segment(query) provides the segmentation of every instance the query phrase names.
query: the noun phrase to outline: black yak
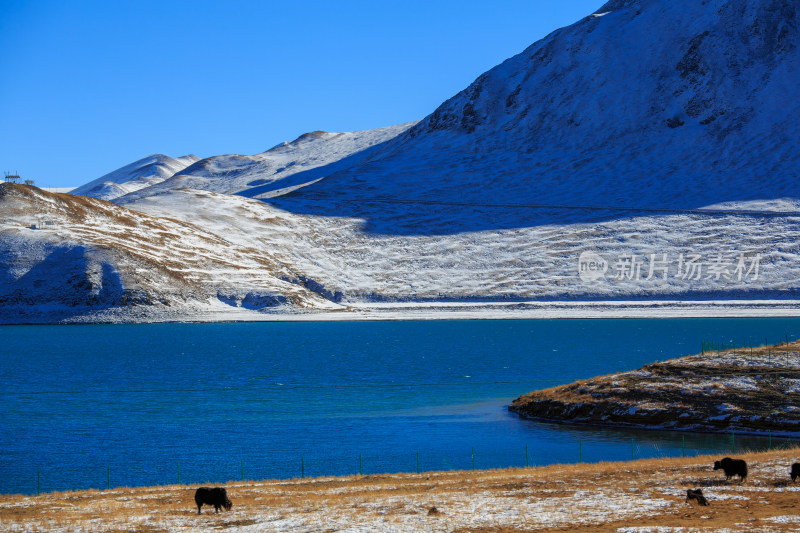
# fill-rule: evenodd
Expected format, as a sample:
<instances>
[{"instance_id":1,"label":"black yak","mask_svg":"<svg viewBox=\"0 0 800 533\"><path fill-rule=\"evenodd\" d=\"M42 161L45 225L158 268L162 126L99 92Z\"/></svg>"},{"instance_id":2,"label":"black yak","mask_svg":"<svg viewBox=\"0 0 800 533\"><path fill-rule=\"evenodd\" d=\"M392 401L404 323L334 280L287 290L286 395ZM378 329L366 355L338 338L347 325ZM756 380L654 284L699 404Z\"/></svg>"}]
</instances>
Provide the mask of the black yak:
<instances>
[{"instance_id":1,"label":"black yak","mask_svg":"<svg viewBox=\"0 0 800 533\"><path fill-rule=\"evenodd\" d=\"M687 494L686 503L693 499L697 501L701 506L708 506L709 504L703 494L701 489L687 489Z\"/></svg>"},{"instance_id":2,"label":"black yak","mask_svg":"<svg viewBox=\"0 0 800 533\"><path fill-rule=\"evenodd\" d=\"M798 478L796 477L800 477L800 463L793 463L791 467L791 470L790 475L793 482Z\"/></svg>"},{"instance_id":3,"label":"black yak","mask_svg":"<svg viewBox=\"0 0 800 533\"><path fill-rule=\"evenodd\" d=\"M740 477L740 481L744 481L748 474L747 463L743 460L726 457L718 461L715 461L713 469L715 470L722 469L726 476L726 480L738 475Z\"/></svg>"},{"instance_id":4,"label":"black yak","mask_svg":"<svg viewBox=\"0 0 800 533\"><path fill-rule=\"evenodd\" d=\"M219 513L220 507L229 510L232 508L232 503L228 497L225 488L217 487L213 488L205 487L199 487L195 494L195 500L198 510L199 515L201 512L201 508L203 504L214 506L216 512Z\"/></svg>"}]
</instances>

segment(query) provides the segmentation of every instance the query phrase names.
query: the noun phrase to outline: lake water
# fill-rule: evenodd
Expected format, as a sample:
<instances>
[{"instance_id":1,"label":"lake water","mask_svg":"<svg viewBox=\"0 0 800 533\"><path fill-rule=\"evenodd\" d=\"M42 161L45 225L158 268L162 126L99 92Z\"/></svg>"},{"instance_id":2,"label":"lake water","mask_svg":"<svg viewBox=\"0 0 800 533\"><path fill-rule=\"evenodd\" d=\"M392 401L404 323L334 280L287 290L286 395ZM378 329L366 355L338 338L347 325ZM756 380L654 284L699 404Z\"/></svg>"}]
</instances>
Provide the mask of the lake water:
<instances>
[{"instance_id":1,"label":"lake water","mask_svg":"<svg viewBox=\"0 0 800 533\"><path fill-rule=\"evenodd\" d=\"M800 336L800 319L691 319L341 322L44 326L0 326L0 493L34 493L39 491L236 480L385 472L500 467L631 458L685 454L730 452L731 436L573 427L521 420L506 409L517 395L583 378L636 368L646 363L698 352L703 340L770 343ZM736 449L766 447L766 439L735 436Z\"/></svg>"}]
</instances>

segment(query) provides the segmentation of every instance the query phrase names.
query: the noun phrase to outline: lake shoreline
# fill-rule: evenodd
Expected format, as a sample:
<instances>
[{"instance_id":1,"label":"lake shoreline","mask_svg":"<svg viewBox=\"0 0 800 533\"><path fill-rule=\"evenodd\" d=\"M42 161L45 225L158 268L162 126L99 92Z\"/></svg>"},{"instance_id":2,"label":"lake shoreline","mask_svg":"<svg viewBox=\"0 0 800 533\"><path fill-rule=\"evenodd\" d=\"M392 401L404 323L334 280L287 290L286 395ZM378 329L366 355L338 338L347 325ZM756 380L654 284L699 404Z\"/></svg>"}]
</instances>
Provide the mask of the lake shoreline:
<instances>
[{"instance_id":1,"label":"lake shoreline","mask_svg":"<svg viewBox=\"0 0 800 533\"><path fill-rule=\"evenodd\" d=\"M355 303L329 310L301 310L286 307L268 311L257 311L215 304L194 309L142 308L87 309L82 311L63 309L58 311L37 313L23 310L0 310L0 325L112 324L189 323L386 321L427 320L538 320L561 319L692 318L769 318L800 317L800 300L695 300L627 301L538 301L482 302L460 301Z\"/></svg>"}]
</instances>

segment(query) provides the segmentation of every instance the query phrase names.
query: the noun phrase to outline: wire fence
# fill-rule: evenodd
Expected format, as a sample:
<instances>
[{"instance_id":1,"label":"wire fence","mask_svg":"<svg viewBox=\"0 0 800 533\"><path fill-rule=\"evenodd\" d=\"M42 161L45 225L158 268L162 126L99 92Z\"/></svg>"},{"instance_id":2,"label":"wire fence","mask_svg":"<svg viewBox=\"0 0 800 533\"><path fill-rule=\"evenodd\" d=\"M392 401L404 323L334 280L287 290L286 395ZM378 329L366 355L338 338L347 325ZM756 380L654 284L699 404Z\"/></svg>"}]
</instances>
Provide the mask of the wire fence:
<instances>
[{"instance_id":1,"label":"wire fence","mask_svg":"<svg viewBox=\"0 0 800 533\"><path fill-rule=\"evenodd\" d=\"M212 461L201 459L170 463L162 461L152 464L61 466L57 468L41 468L32 473L30 484L23 482L19 492L38 495L45 492L96 489L108 490L120 487L165 485L216 484L256 480L293 479L398 473L422 473L436 471L461 471L544 466L549 464L632 460L669 457L688 457L710 454L734 455L748 452L787 449L800 445L797 439L773 438L770 432L766 436L738 435L733 432L726 436L689 434L670 439L639 439L632 437L628 442L616 441L613 445L590 439L565 442L557 452L537 448L524 443L519 445L515 453L488 449L460 449L447 453L416 450L400 453L367 454L359 453L329 455L313 454L300 454L280 460L253 457Z\"/></svg>"}]
</instances>

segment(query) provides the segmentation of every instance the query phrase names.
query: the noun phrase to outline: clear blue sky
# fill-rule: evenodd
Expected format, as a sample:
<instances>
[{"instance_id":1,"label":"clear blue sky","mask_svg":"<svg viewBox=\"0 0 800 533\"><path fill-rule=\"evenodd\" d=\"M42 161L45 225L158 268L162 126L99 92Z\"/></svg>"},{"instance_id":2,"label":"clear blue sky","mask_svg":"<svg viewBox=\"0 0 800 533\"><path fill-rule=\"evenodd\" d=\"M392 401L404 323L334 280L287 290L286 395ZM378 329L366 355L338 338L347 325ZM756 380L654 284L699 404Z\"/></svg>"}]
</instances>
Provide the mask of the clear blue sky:
<instances>
[{"instance_id":1,"label":"clear blue sky","mask_svg":"<svg viewBox=\"0 0 800 533\"><path fill-rule=\"evenodd\" d=\"M347 1L165 1L0 0L0 170L14 171L47 187L77 186L152 153L162 153L175 157L192 153L200 157L232 153L257 153L311 130L348 131L375 128L422 118L481 74L557 28L568 25L598 9L604 0L509 0L497 3L463 0Z\"/></svg>"}]
</instances>

